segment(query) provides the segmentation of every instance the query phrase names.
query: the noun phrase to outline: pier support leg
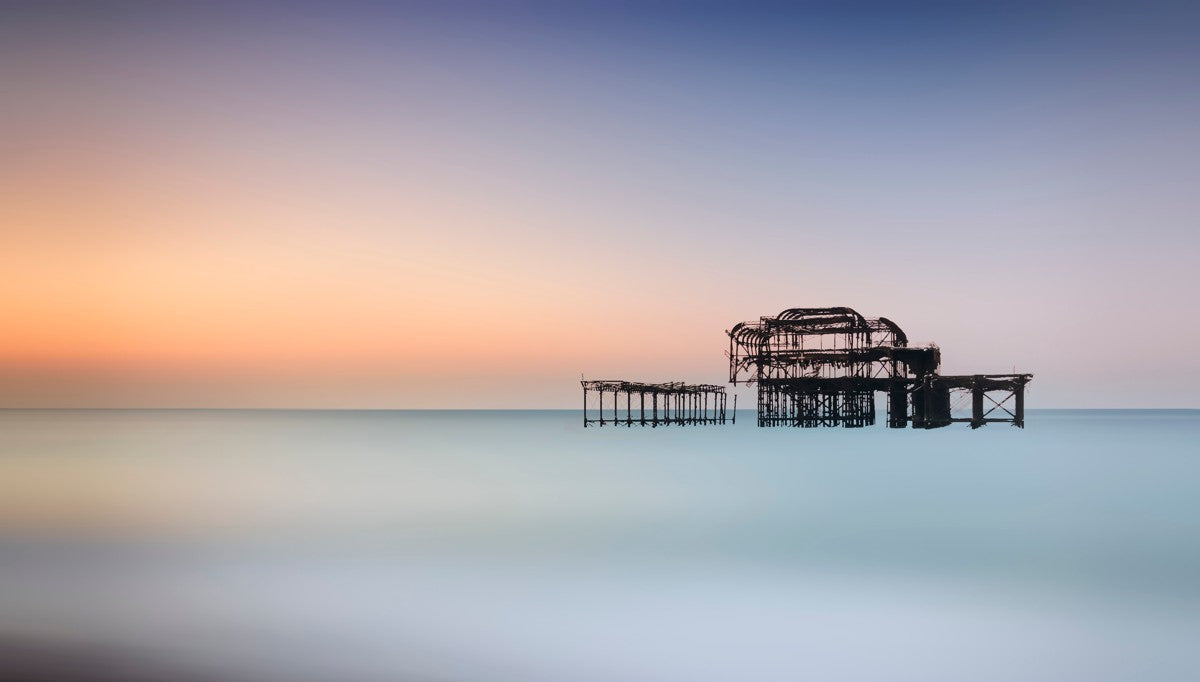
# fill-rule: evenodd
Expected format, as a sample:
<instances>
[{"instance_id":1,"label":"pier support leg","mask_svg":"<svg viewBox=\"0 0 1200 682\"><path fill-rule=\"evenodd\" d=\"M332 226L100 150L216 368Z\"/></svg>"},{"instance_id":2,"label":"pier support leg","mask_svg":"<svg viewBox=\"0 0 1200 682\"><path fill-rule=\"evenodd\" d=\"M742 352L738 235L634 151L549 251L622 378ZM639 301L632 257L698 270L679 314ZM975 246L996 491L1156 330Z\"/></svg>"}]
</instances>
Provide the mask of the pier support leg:
<instances>
[{"instance_id":1,"label":"pier support leg","mask_svg":"<svg viewBox=\"0 0 1200 682\"><path fill-rule=\"evenodd\" d=\"M1013 424L1020 428L1024 428L1024 384L1019 384L1014 392L1014 417Z\"/></svg>"},{"instance_id":2,"label":"pier support leg","mask_svg":"<svg viewBox=\"0 0 1200 682\"><path fill-rule=\"evenodd\" d=\"M972 419L970 424L972 429L976 429L984 425L984 390L980 385L977 377L975 384L972 387Z\"/></svg>"}]
</instances>

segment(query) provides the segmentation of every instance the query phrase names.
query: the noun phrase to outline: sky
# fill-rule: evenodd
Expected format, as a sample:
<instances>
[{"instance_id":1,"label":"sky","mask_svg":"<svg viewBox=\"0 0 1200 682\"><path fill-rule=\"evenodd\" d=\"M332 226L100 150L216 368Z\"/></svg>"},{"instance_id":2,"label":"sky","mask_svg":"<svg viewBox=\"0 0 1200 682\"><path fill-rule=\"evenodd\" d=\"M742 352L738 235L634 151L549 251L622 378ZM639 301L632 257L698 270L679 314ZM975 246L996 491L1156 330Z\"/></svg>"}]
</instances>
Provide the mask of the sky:
<instances>
[{"instance_id":1,"label":"sky","mask_svg":"<svg viewBox=\"0 0 1200 682\"><path fill-rule=\"evenodd\" d=\"M848 306L897 321L914 341L940 344L944 373L1033 372L1028 407L1200 407L1197 189L1200 185L1200 48L1195 5L1147 3L363 3L0 3L0 407L570 408L579 405L579 377L725 382L726 328L789 307Z\"/></svg>"}]
</instances>

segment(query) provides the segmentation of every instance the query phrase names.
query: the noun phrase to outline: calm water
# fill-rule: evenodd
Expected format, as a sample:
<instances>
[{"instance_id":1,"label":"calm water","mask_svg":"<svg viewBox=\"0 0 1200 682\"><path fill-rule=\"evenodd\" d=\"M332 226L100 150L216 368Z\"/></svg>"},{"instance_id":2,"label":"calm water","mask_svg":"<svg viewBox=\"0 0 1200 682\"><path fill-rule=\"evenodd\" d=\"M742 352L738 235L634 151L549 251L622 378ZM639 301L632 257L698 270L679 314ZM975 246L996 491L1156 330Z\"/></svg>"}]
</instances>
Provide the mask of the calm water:
<instances>
[{"instance_id":1,"label":"calm water","mask_svg":"<svg viewBox=\"0 0 1200 682\"><path fill-rule=\"evenodd\" d=\"M936 431L756 429L745 411L735 427L582 429L576 412L5 411L0 412L0 663L10 671L54 668L58 679L283 680L1007 680L1195 680L1200 662L1200 413L1196 411L1032 411L1026 429L953 427Z\"/></svg>"}]
</instances>

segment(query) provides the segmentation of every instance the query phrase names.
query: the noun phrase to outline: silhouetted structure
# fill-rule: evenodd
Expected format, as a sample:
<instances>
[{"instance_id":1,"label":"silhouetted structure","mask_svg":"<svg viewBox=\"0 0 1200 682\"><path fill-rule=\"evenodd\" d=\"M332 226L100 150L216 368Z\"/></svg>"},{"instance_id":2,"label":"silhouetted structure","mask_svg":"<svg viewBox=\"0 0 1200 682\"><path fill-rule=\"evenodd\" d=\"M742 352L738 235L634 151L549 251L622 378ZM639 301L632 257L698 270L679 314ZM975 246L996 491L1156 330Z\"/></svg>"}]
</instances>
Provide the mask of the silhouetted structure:
<instances>
[{"instance_id":1,"label":"silhouetted structure","mask_svg":"<svg viewBox=\"0 0 1200 682\"><path fill-rule=\"evenodd\" d=\"M1024 426L1024 388L1032 374L944 376L937 374L941 354L938 346L909 347L907 336L897 324L885 318L866 318L849 307L788 309L773 317L761 317L758 321L741 323L728 330L730 383L758 384L758 426L831 426L860 427L876 423L875 391L886 394L888 427L936 428L955 422L969 422L973 428L999 421ZM962 416L961 408L970 401L970 416Z\"/></svg>"},{"instance_id":2,"label":"silhouetted structure","mask_svg":"<svg viewBox=\"0 0 1200 682\"><path fill-rule=\"evenodd\" d=\"M643 383L618 380L583 380L584 400L584 426L596 424L603 426L607 424L631 426L722 424L726 422L726 395L724 386L704 384L685 384L680 382L660 383ZM606 405L606 396L611 396L611 405ZM595 407L594 412L589 413L589 406ZM594 395L594 405L590 398Z\"/></svg>"}]
</instances>

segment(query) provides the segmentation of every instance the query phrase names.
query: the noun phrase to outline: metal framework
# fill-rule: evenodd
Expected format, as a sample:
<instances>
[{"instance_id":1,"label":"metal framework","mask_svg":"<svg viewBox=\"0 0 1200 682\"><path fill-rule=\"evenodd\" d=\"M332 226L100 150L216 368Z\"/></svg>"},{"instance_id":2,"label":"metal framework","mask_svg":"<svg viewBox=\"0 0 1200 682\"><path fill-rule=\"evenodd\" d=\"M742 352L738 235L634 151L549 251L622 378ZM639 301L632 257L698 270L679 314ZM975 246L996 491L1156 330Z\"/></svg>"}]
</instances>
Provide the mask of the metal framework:
<instances>
[{"instance_id":1,"label":"metal framework","mask_svg":"<svg viewBox=\"0 0 1200 682\"><path fill-rule=\"evenodd\" d=\"M1024 389L1032 374L943 376L936 373L942 358L938 346L910 347L904 330L887 318L867 318L847 307L786 309L777 315L737 324L729 331L729 382L758 385L758 426L828 426L861 427L876 423L875 391L886 393L888 427L937 428L955 422L968 422L974 428L996 421L1024 426ZM970 395L971 416L956 416L964 395Z\"/></svg>"},{"instance_id":2,"label":"metal framework","mask_svg":"<svg viewBox=\"0 0 1200 682\"><path fill-rule=\"evenodd\" d=\"M726 424L726 392L723 386L707 384L687 384L680 382L658 383L644 383L619 380L581 380L584 396L583 409L584 426L609 424L630 426L687 425ZM734 420L736 417L736 396L734 396ZM595 408L590 414L589 407Z\"/></svg>"}]
</instances>

